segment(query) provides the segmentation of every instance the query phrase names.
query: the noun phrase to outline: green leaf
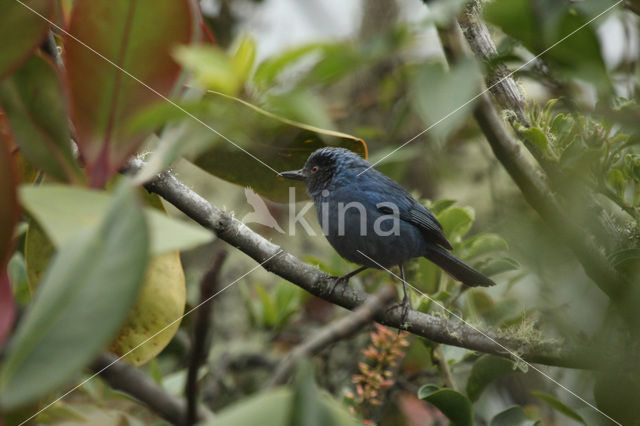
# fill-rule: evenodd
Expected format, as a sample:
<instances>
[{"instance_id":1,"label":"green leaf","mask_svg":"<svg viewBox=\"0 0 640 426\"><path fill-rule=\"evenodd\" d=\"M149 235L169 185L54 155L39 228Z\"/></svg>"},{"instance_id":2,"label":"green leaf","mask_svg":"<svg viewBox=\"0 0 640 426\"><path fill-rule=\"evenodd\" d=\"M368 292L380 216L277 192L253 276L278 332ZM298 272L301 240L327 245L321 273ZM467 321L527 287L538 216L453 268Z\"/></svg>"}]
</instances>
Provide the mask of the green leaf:
<instances>
[{"instance_id":1,"label":"green leaf","mask_svg":"<svg viewBox=\"0 0 640 426\"><path fill-rule=\"evenodd\" d=\"M241 83L244 84L251 72L254 64L256 51L256 44L254 39L247 35L243 35L237 42L233 53L231 59L232 66Z\"/></svg>"},{"instance_id":2,"label":"green leaf","mask_svg":"<svg viewBox=\"0 0 640 426\"><path fill-rule=\"evenodd\" d=\"M454 390L446 388L439 388L434 385L424 385L418 390L418 399L424 399L439 409L443 414L449 418L454 425L459 426L469 426L473 425L473 414L471 401L464 395Z\"/></svg>"},{"instance_id":3,"label":"green leaf","mask_svg":"<svg viewBox=\"0 0 640 426\"><path fill-rule=\"evenodd\" d=\"M465 247L467 247L466 258L471 259L491 253L506 251L509 249L507 242L497 234L486 233L484 234L478 234L466 241L465 242Z\"/></svg>"},{"instance_id":4,"label":"green leaf","mask_svg":"<svg viewBox=\"0 0 640 426\"><path fill-rule=\"evenodd\" d=\"M498 378L506 374L514 372L514 365L512 361L499 357L491 355L483 355L475 361L472 367L471 372L466 385L466 392L471 401L477 401L485 388Z\"/></svg>"},{"instance_id":5,"label":"green leaf","mask_svg":"<svg viewBox=\"0 0 640 426\"><path fill-rule=\"evenodd\" d=\"M470 207L464 207L452 206L443 210L441 213L437 215L437 218L443 227L445 234L450 240L455 240L464 236L470 229L475 219L475 211Z\"/></svg>"},{"instance_id":6,"label":"green leaf","mask_svg":"<svg viewBox=\"0 0 640 426\"><path fill-rule=\"evenodd\" d=\"M203 424L208 425L242 426L247 425L274 426L291 426L311 422L315 419L306 418L304 423L296 423L292 421L295 408L295 403L299 401L295 390L281 387L246 398L217 412L215 418ZM343 407L325 394L319 394L319 402L323 411L329 414L329 422L320 424L327 424L339 426L346 425L354 426L360 424L356 419L349 415Z\"/></svg>"},{"instance_id":7,"label":"green leaf","mask_svg":"<svg viewBox=\"0 0 640 426\"><path fill-rule=\"evenodd\" d=\"M14 0L0 0L0 9L2 13L0 17L0 39L3 43L3 47L0 53L0 80L17 68L22 64L45 37L48 29L48 23L35 13L37 13L47 18L51 18L54 11L54 0L28 0L24 1L27 7ZM29 10L28 7L35 11Z\"/></svg>"},{"instance_id":8,"label":"green leaf","mask_svg":"<svg viewBox=\"0 0 640 426\"><path fill-rule=\"evenodd\" d=\"M197 84L202 88L215 90L230 95L236 95L239 91L242 85L243 81L236 71L231 57L223 50L217 46L203 45L194 45L192 46L181 46L175 49L173 55L178 62L186 69L193 73L193 76Z\"/></svg>"},{"instance_id":9,"label":"green leaf","mask_svg":"<svg viewBox=\"0 0 640 426\"><path fill-rule=\"evenodd\" d=\"M556 410L560 412L573 420L582 424L586 424L583 418L576 411L569 407L554 396L541 391L532 391L531 394L550 405Z\"/></svg>"},{"instance_id":10,"label":"green leaf","mask_svg":"<svg viewBox=\"0 0 640 426\"><path fill-rule=\"evenodd\" d=\"M545 133L540 128L536 127L530 127L521 130L520 129L518 133L530 143L536 147L543 152L547 150L549 146L549 142Z\"/></svg>"},{"instance_id":11,"label":"green leaf","mask_svg":"<svg viewBox=\"0 0 640 426\"><path fill-rule=\"evenodd\" d=\"M610 170L607 176L607 180L618 196L623 197L627 184L623 172L619 169L615 168Z\"/></svg>"},{"instance_id":12,"label":"green leaf","mask_svg":"<svg viewBox=\"0 0 640 426\"><path fill-rule=\"evenodd\" d=\"M106 192L53 184L48 184L35 187L25 185L20 188L20 197L23 207L37 220L56 247L62 247L78 232L100 222L103 218L114 197ZM171 252L177 250L186 250L208 242L213 239L213 234L201 227L169 217L153 208L144 208L144 213L151 232L150 254L155 255Z\"/></svg>"},{"instance_id":13,"label":"green leaf","mask_svg":"<svg viewBox=\"0 0 640 426\"><path fill-rule=\"evenodd\" d=\"M263 88L266 88L274 84L277 77L288 67L294 64L306 56L312 53L321 51L327 48L327 43L320 44L318 43L295 48L284 52L276 56L267 59L259 64L253 77L254 83Z\"/></svg>"},{"instance_id":14,"label":"green leaf","mask_svg":"<svg viewBox=\"0 0 640 426\"><path fill-rule=\"evenodd\" d=\"M140 146L144 139L151 131L133 132L129 126L131 120L139 111L155 102L164 102L158 94L166 96L170 95L181 69L172 58L170 52L176 45L189 43L193 35L191 2L169 0L77 0L73 4L73 11L64 40L64 58L70 96L71 116L76 132L78 146L86 165L92 187L100 187L123 166L126 161ZM89 49L75 40L81 40L93 49ZM144 85L130 77L132 75Z\"/></svg>"},{"instance_id":15,"label":"green leaf","mask_svg":"<svg viewBox=\"0 0 640 426\"><path fill-rule=\"evenodd\" d=\"M505 272L519 269L520 265L516 260L508 257L503 257L497 258L488 259L477 264L476 267L478 271L485 275L490 276L496 275Z\"/></svg>"},{"instance_id":16,"label":"green leaf","mask_svg":"<svg viewBox=\"0 0 640 426\"><path fill-rule=\"evenodd\" d=\"M472 111L474 96L478 95L479 71L476 64L473 60L467 60L456 65L447 71L441 63L434 63L423 66L417 71L412 81L411 98L414 107L423 120L429 130L429 134L434 136L438 140L444 140L464 124L468 115Z\"/></svg>"},{"instance_id":17,"label":"green leaf","mask_svg":"<svg viewBox=\"0 0 640 426\"><path fill-rule=\"evenodd\" d=\"M136 300L146 267L149 247L147 225L141 209L136 203L132 187L123 185L103 219L93 228L83 231L62 247L47 271L31 304L10 343L7 356L0 372L0 405L6 410L12 410L44 396L67 383L110 342Z\"/></svg>"},{"instance_id":18,"label":"green leaf","mask_svg":"<svg viewBox=\"0 0 640 426\"><path fill-rule=\"evenodd\" d=\"M494 416L490 422L490 426L535 426L538 422L532 420L528 420L521 406L512 406Z\"/></svg>"},{"instance_id":19,"label":"green leaf","mask_svg":"<svg viewBox=\"0 0 640 426\"><path fill-rule=\"evenodd\" d=\"M442 200L437 200L427 205L428 209L435 215L439 215L442 211L449 207L453 205L457 201L450 199L440 199Z\"/></svg>"},{"instance_id":20,"label":"green leaf","mask_svg":"<svg viewBox=\"0 0 640 426\"><path fill-rule=\"evenodd\" d=\"M35 54L18 70L0 83L0 102L8 120L11 132L25 157L35 166L56 180L67 182L82 180L82 174L73 157L64 94L56 71L50 60Z\"/></svg>"},{"instance_id":21,"label":"green leaf","mask_svg":"<svg viewBox=\"0 0 640 426\"><path fill-rule=\"evenodd\" d=\"M500 28L506 34L520 41L527 48L531 51L536 51L535 46L539 44L538 40L540 33L538 26L531 16L531 6L529 0L496 0L486 4L483 11L484 20Z\"/></svg>"},{"instance_id":22,"label":"green leaf","mask_svg":"<svg viewBox=\"0 0 640 426\"><path fill-rule=\"evenodd\" d=\"M278 313L272 299L270 295L262 285L256 285L254 288L257 293L260 300L261 306L262 317L261 319L264 325L268 327L272 327L276 325L278 316Z\"/></svg>"}]
</instances>

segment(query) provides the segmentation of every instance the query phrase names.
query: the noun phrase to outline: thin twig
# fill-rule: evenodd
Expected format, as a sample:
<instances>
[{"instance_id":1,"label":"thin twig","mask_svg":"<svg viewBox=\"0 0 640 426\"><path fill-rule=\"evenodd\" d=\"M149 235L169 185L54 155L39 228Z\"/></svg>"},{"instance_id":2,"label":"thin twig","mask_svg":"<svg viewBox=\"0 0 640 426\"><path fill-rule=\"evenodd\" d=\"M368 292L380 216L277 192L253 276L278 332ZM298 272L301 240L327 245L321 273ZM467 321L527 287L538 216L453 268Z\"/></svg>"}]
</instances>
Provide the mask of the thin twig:
<instances>
[{"instance_id":1,"label":"thin twig","mask_svg":"<svg viewBox=\"0 0 640 426\"><path fill-rule=\"evenodd\" d=\"M218 286L220 271L227 254L226 250L223 248L218 251L211 267L205 274L202 279L200 285L200 301L202 304L201 308L196 311L195 316L187 379L185 385L185 395L187 402L187 407L184 423L187 426L194 424L197 420L198 392L198 372L202 363L206 360L209 348L208 341L209 330L211 325L211 319L212 303L203 303L212 298Z\"/></svg>"},{"instance_id":2,"label":"thin twig","mask_svg":"<svg viewBox=\"0 0 640 426\"><path fill-rule=\"evenodd\" d=\"M351 313L323 327L289 352L289 354L281 361L272 377L264 388L270 388L285 383L296 365L303 358L315 355L331 344L338 341L349 337L357 332L371 322L374 316L390 302L397 295L393 286L385 286L375 295L370 297L361 305Z\"/></svg>"},{"instance_id":3,"label":"thin twig","mask_svg":"<svg viewBox=\"0 0 640 426\"><path fill-rule=\"evenodd\" d=\"M112 388L127 393L147 405L151 410L162 418L175 425L181 424L185 417L186 405L183 400L167 393L145 374L126 362L113 362L117 359L113 354L101 354L92 364L91 369L95 372L100 372L100 376L109 383ZM198 418L202 420L212 416L202 405L198 410Z\"/></svg>"}]
</instances>

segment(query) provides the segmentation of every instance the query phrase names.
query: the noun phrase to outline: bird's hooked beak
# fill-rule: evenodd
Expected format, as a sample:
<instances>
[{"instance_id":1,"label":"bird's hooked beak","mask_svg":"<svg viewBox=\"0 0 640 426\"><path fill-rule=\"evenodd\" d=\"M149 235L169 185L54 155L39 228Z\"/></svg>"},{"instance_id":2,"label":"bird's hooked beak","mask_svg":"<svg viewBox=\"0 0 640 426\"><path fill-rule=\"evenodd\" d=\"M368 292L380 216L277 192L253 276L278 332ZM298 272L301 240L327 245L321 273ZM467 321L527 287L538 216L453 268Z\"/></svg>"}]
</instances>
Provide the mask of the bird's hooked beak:
<instances>
[{"instance_id":1,"label":"bird's hooked beak","mask_svg":"<svg viewBox=\"0 0 640 426\"><path fill-rule=\"evenodd\" d=\"M279 173L278 176L288 179L303 181L306 179L306 175L303 173L303 169L292 171L287 171Z\"/></svg>"}]
</instances>

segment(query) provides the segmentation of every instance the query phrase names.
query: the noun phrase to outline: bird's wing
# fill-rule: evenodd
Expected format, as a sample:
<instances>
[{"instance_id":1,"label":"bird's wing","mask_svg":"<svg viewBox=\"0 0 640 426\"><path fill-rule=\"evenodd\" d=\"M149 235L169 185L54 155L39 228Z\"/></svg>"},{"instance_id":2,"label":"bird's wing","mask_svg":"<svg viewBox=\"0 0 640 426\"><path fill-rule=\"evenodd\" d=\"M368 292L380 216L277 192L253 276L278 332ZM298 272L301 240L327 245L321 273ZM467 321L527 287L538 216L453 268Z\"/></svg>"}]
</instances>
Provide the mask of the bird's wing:
<instances>
[{"instance_id":1,"label":"bird's wing","mask_svg":"<svg viewBox=\"0 0 640 426\"><path fill-rule=\"evenodd\" d=\"M433 214L425 207L411 196L400 184L380 173L377 177L375 187L366 189L375 191L380 201L386 201L394 203L398 207L400 219L413 224L422 230L426 237L435 243L447 249L453 248L445 235L441 225ZM392 208L386 206L382 206L377 209L386 214L393 214Z\"/></svg>"}]
</instances>

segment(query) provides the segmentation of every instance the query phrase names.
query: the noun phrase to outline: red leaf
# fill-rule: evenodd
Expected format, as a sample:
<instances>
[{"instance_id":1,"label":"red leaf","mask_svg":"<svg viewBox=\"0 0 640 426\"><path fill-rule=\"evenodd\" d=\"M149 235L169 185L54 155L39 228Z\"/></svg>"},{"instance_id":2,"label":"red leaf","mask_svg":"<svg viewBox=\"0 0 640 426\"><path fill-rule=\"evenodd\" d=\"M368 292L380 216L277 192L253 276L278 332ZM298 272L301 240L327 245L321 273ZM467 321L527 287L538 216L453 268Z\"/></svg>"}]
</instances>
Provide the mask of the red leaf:
<instances>
[{"instance_id":1,"label":"red leaf","mask_svg":"<svg viewBox=\"0 0 640 426\"><path fill-rule=\"evenodd\" d=\"M25 6L14 0L0 0L0 40L2 40L2 50L0 54L0 80L21 65L45 37L49 23L37 14L50 18L54 10L54 0L24 0Z\"/></svg>"},{"instance_id":2,"label":"red leaf","mask_svg":"<svg viewBox=\"0 0 640 426\"><path fill-rule=\"evenodd\" d=\"M179 44L189 43L193 35L191 2L187 0L77 0L72 11L68 35L64 36L64 49L71 108L71 117L76 129L78 145L86 164L92 186L99 187L121 167L138 148L147 134L139 131L135 133L128 128L129 121L137 112L155 102L162 102L161 96L169 95L178 77L180 69L170 55L171 50Z\"/></svg>"},{"instance_id":3,"label":"red leaf","mask_svg":"<svg viewBox=\"0 0 640 426\"><path fill-rule=\"evenodd\" d=\"M11 287L6 269L5 267L0 273L0 347L8 336L13 324L15 316L15 304Z\"/></svg>"},{"instance_id":4,"label":"red leaf","mask_svg":"<svg viewBox=\"0 0 640 426\"><path fill-rule=\"evenodd\" d=\"M9 146L10 141L3 115L0 115L0 345L4 341L13 324L15 309L12 292L6 271L7 260L11 251L14 228L18 217L18 209L16 191L16 183L13 164Z\"/></svg>"}]
</instances>

